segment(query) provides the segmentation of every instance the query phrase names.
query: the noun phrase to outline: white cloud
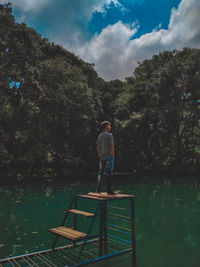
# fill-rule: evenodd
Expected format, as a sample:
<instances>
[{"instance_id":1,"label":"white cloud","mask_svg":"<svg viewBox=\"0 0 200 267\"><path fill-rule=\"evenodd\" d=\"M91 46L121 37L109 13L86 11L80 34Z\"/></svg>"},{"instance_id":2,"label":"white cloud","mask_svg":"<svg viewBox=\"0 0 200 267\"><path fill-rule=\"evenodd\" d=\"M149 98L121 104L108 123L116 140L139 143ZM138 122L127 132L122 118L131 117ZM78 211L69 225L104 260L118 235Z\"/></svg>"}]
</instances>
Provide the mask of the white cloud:
<instances>
[{"instance_id":1,"label":"white cloud","mask_svg":"<svg viewBox=\"0 0 200 267\"><path fill-rule=\"evenodd\" d=\"M188 45L194 47L200 47L200 1L198 0L183 0L180 4L178 9L173 9L172 12L168 30L168 36L163 41L164 44L169 45L173 41L175 44L177 48L181 48L186 45Z\"/></svg>"},{"instance_id":2,"label":"white cloud","mask_svg":"<svg viewBox=\"0 0 200 267\"><path fill-rule=\"evenodd\" d=\"M0 0L0 3L11 2L14 9L15 8L19 8L23 11L26 12L30 11L34 12L38 11L43 7L50 3L53 0L8 0Z\"/></svg>"},{"instance_id":3,"label":"white cloud","mask_svg":"<svg viewBox=\"0 0 200 267\"><path fill-rule=\"evenodd\" d=\"M120 10L124 12L127 11L127 8L123 7L125 6L123 5L117 0L107 0L106 5L106 6L108 9L111 4L112 4L116 7L120 9Z\"/></svg>"},{"instance_id":4,"label":"white cloud","mask_svg":"<svg viewBox=\"0 0 200 267\"><path fill-rule=\"evenodd\" d=\"M168 29L164 30L161 24L150 33L144 35L136 39L134 36L139 26L139 21L129 25L118 22L116 24L107 26L99 35L91 36L88 30L88 23L91 18L93 12L99 10L106 11L111 3L113 4L123 12L123 7L119 0L23 0L11 0L14 10L17 10L17 20L24 21L30 26L37 30L52 41L62 44L65 48L72 51L77 55L81 56L85 60L89 62L94 63L98 74L106 80L117 79L123 79L132 74L137 65L138 61L151 58L151 56L165 50L181 49L185 46L200 48L200 0L182 0L178 8L172 10ZM1 4L9 1L0 0ZM143 1L141 0L129 0L134 1Z\"/></svg>"},{"instance_id":5,"label":"white cloud","mask_svg":"<svg viewBox=\"0 0 200 267\"><path fill-rule=\"evenodd\" d=\"M55 0L0 0L0 3L11 2L13 7L16 8L20 8L22 12L27 12L31 11L33 12L38 11L45 8L46 7L53 5L61 6L64 10L67 6L70 10L74 10L79 6L83 7L82 8L82 12L80 14L80 15L84 14L90 17L95 10L101 10L103 7L108 5L108 3L112 2L117 6L123 6L116 0L88 0L83 4L82 0L73 0L75 1L67 0L59 0L58 2Z\"/></svg>"},{"instance_id":6,"label":"white cloud","mask_svg":"<svg viewBox=\"0 0 200 267\"><path fill-rule=\"evenodd\" d=\"M111 5L112 3L115 7L120 9L122 13L127 11L127 8L123 7L125 6L123 5L117 0L105 0L103 1L99 1L94 7L92 11L94 12L98 11L97 12L105 13L106 14L108 9L112 6Z\"/></svg>"},{"instance_id":7,"label":"white cloud","mask_svg":"<svg viewBox=\"0 0 200 267\"><path fill-rule=\"evenodd\" d=\"M29 27L33 27L37 31L44 37L48 38L52 42L61 44L71 51L75 48L79 46L84 43L92 37L88 29L88 23L90 20L93 13L97 6L102 7L106 4L107 0L58 0L60 1L52 0L11 0L15 17L18 22L25 22ZM0 0L0 3L6 1Z\"/></svg>"},{"instance_id":8,"label":"white cloud","mask_svg":"<svg viewBox=\"0 0 200 267\"><path fill-rule=\"evenodd\" d=\"M118 22L117 24L111 25L104 29L100 35L96 35L91 41L86 43L84 46L79 49L79 53L82 57L84 59L90 62L94 62L96 66L98 72L104 79L109 80L115 77L117 78L121 78L121 72L123 68L126 68L126 64L127 60L126 55L126 50L130 43L130 39L137 31L136 27L131 28L127 25L123 24L122 22Z\"/></svg>"},{"instance_id":9,"label":"white cloud","mask_svg":"<svg viewBox=\"0 0 200 267\"><path fill-rule=\"evenodd\" d=\"M133 39L133 37L138 28L125 25L121 22L115 24L106 28L98 35L78 49L78 54L85 60L89 62L94 63L98 74L106 80L117 79L123 79L126 77L131 75L136 67L138 61L151 58L153 55L165 50L181 49L186 46L194 48L200 48L200 0L182 0L178 8L172 10L171 15L170 22L167 30L160 29L154 30L150 33L144 35L137 39Z\"/></svg>"}]
</instances>

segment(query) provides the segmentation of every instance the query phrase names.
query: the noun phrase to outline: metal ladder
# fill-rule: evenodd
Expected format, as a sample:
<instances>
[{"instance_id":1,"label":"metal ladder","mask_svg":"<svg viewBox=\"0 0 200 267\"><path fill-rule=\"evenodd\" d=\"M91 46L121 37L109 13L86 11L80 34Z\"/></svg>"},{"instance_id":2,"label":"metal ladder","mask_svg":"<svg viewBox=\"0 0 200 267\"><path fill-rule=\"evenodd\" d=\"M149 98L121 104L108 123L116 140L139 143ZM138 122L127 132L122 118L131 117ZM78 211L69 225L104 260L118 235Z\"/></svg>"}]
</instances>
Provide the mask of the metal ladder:
<instances>
[{"instance_id":1,"label":"metal ladder","mask_svg":"<svg viewBox=\"0 0 200 267\"><path fill-rule=\"evenodd\" d=\"M58 241L59 237L65 238L71 241L75 245L77 241L83 241L79 254L77 258L77 262L79 262L84 250L88 240L91 238L99 237L103 236L101 230L100 231L99 235L95 236L90 236L91 231L95 221L98 216L102 217L103 207L103 203L98 203L95 212L93 213L88 212L80 210L77 209L77 196L73 197L69 205L68 209L64 210L61 211L66 213L63 220L60 226L55 228L52 228L48 230L51 233L55 234L56 236L52 246L52 250L54 250ZM88 228L87 234L83 233L84 232L77 231L77 215L81 215L86 217L88 218L92 218ZM70 213L74 214L73 226L69 227L66 227L67 220ZM101 226L103 232L103 225L102 227ZM99 213L100 210L100 215Z\"/></svg>"}]
</instances>

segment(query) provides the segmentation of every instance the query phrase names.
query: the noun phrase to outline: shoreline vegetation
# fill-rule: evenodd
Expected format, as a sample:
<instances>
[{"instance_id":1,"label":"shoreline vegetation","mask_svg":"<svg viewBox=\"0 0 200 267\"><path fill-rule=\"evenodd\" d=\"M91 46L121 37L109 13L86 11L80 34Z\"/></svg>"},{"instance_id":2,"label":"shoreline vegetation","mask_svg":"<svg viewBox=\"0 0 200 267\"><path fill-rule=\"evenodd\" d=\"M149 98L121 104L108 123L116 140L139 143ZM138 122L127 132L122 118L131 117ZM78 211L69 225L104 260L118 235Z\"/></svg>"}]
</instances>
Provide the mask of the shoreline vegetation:
<instances>
[{"instance_id":1,"label":"shoreline vegetation","mask_svg":"<svg viewBox=\"0 0 200 267\"><path fill-rule=\"evenodd\" d=\"M72 177L90 176L98 171L98 160L96 150L96 141L99 131L98 126L101 121L108 119L111 123L116 146L115 175L128 173L150 175L180 174L184 176L188 174L198 176L200 169L200 49L185 48L181 51L164 51L143 62L139 63L132 76L127 78L124 82L117 80L106 82L96 74L94 65L85 62L59 45L50 42L24 23L16 23L12 11L12 4L0 4L0 109L0 181L4 180L3 176L13 181L29 180L53 178L66 180Z\"/></svg>"},{"instance_id":2,"label":"shoreline vegetation","mask_svg":"<svg viewBox=\"0 0 200 267\"><path fill-rule=\"evenodd\" d=\"M155 170L145 171L123 172L113 172L113 183L115 186L115 182L123 180L130 180L134 183L144 181L148 183L155 180L161 182L167 179L168 181L177 182L193 180L200 182L199 171L195 170L191 170L185 169L187 170ZM13 186L18 185L24 185L33 183L48 184L53 184L58 183L65 184L77 182L81 182L88 181L96 183L97 177L97 173L92 173L88 174L82 175L77 175L73 174L68 177L59 177L55 175L54 176L44 175L33 175L35 176L27 175L15 175L17 174L1 175L0 178L0 185L3 186L9 185L9 184Z\"/></svg>"}]
</instances>

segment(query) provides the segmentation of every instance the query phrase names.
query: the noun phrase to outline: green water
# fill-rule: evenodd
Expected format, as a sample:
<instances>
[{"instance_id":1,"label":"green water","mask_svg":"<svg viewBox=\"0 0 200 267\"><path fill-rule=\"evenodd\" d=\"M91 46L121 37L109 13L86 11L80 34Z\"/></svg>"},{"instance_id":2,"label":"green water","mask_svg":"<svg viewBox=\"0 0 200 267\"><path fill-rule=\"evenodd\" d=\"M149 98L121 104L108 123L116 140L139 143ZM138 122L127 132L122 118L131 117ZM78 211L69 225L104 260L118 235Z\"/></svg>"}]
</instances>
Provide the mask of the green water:
<instances>
[{"instance_id":1,"label":"green water","mask_svg":"<svg viewBox=\"0 0 200 267\"><path fill-rule=\"evenodd\" d=\"M200 267L200 182L196 179L160 179L128 177L117 177L114 182L114 189L118 190L122 193L131 194L135 195L136 238L136 244L137 262L139 267ZM1 186L0 191L0 258L2 258L50 248L53 240L53 236L47 232L47 229L57 226L61 223L63 216L60 210L67 207L72 196L76 194L80 194L95 191L96 185L96 181L87 181L58 183L52 186L52 183L41 183L37 182L27 185ZM123 266L127 267L132 265L130 254L113 258L103 262L90 265L95 267L118 266Z\"/></svg>"}]
</instances>

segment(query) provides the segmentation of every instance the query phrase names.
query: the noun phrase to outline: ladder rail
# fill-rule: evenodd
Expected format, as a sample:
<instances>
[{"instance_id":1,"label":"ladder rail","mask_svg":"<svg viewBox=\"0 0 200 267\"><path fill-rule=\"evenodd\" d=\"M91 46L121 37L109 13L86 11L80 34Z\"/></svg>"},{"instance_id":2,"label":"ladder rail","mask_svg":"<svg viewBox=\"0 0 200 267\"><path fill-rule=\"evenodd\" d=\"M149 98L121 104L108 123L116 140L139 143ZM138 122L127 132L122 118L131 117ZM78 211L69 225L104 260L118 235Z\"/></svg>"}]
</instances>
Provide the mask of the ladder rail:
<instances>
[{"instance_id":1,"label":"ladder rail","mask_svg":"<svg viewBox=\"0 0 200 267\"><path fill-rule=\"evenodd\" d=\"M67 211L65 214L64 218L61 224L61 226L64 226L69 214L69 211ZM56 236L52 246L52 250L54 250L57 242L59 238L59 237L57 234ZM74 197L72 197L68 210L72 208L72 206L74 201Z\"/></svg>"},{"instance_id":2,"label":"ladder rail","mask_svg":"<svg viewBox=\"0 0 200 267\"><path fill-rule=\"evenodd\" d=\"M88 230L86 237L85 236L84 241L81 249L80 252L78 259L78 263L79 262L83 252L85 246L89 237L90 232L97 216L97 214L99 210L101 205L102 205L101 202L97 205L97 207L95 212L95 216L93 217Z\"/></svg>"}]
</instances>

